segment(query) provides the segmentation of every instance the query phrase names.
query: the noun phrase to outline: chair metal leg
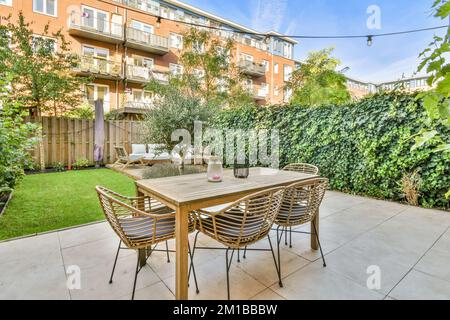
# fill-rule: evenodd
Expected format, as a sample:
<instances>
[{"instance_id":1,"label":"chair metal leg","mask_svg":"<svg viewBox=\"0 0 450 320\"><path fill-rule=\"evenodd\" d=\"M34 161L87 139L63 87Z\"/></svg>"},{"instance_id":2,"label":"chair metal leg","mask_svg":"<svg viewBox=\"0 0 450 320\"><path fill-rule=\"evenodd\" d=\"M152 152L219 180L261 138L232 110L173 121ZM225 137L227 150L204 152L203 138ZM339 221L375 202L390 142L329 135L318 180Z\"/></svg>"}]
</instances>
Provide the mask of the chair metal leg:
<instances>
[{"instance_id":1,"label":"chair metal leg","mask_svg":"<svg viewBox=\"0 0 450 320\"><path fill-rule=\"evenodd\" d=\"M240 263L241 262L240 259L240 250L238 247L237 252L237 262Z\"/></svg>"},{"instance_id":2,"label":"chair metal leg","mask_svg":"<svg viewBox=\"0 0 450 320\"><path fill-rule=\"evenodd\" d=\"M139 269L140 261L139 256L138 254L136 267L135 274L133 288L132 295L132 299L130 300L134 300L136 286L138 271L139 273Z\"/></svg>"},{"instance_id":3,"label":"chair metal leg","mask_svg":"<svg viewBox=\"0 0 450 320\"><path fill-rule=\"evenodd\" d=\"M227 248L226 251L226 270L227 288L227 297L229 301L230 299L230 292L229 275L229 269L230 271L232 261L234 254L235 249L232 250L232 253L230 258L229 260L228 253L230 249L231 248Z\"/></svg>"},{"instance_id":4,"label":"chair metal leg","mask_svg":"<svg viewBox=\"0 0 450 320\"><path fill-rule=\"evenodd\" d=\"M199 291L197 279L194 266L193 259L193 254L191 252L191 248L189 244L188 243L188 248L191 262L190 264L190 268L192 268L193 276L194 276L194 280L196 288L196 293L199 294Z\"/></svg>"},{"instance_id":5,"label":"chair metal leg","mask_svg":"<svg viewBox=\"0 0 450 320\"><path fill-rule=\"evenodd\" d=\"M170 263L170 259L168 245L168 241L166 241L166 250L167 258L167 262Z\"/></svg>"},{"instance_id":6,"label":"chair metal leg","mask_svg":"<svg viewBox=\"0 0 450 320\"><path fill-rule=\"evenodd\" d=\"M277 243L280 243L282 239L283 233L284 228L281 228L281 234L280 231L280 226L277 226L277 230L276 228L277 234Z\"/></svg>"},{"instance_id":7,"label":"chair metal leg","mask_svg":"<svg viewBox=\"0 0 450 320\"><path fill-rule=\"evenodd\" d=\"M195 254L197 239L200 232L198 231L195 236L194 241L194 243L192 253L192 258L191 262L193 259ZM191 263L189 267L188 277L188 281L190 279L192 267L193 267L193 263Z\"/></svg>"},{"instance_id":8,"label":"chair metal leg","mask_svg":"<svg viewBox=\"0 0 450 320\"><path fill-rule=\"evenodd\" d=\"M288 234L287 236L288 231L287 233L287 227L284 227L285 237L285 245L287 246L288 245L287 240L287 238Z\"/></svg>"},{"instance_id":9,"label":"chair metal leg","mask_svg":"<svg viewBox=\"0 0 450 320\"><path fill-rule=\"evenodd\" d=\"M323 266L326 267L326 264L324 256L318 234L314 221L311 221L311 223L313 226L315 235L316 235L317 240L319 247L323 262Z\"/></svg>"},{"instance_id":10,"label":"chair metal leg","mask_svg":"<svg viewBox=\"0 0 450 320\"><path fill-rule=\"evenodd\" d=\"M122 242L120 239L119 244L115 258L115 259L112 271L109 282L110 285L113 281L113 277L114 273L118 258L121 247Z\"/></svg>"},{"instance_id":11,"label":"chair metal leg","mask_svg":"<svg viewBox=\"0 0 450 320\"><path fill-rule=\"evenodd\" d=\"M279 265L278 266L278 270L279 278L280 282L279 283L280 287L283 287L283 285L281 281L281 267L280 250L280 244L282 236L282 233L279 239L278 238L279 226L277 229L277 253Z\"/></svg>"},{"instance_id":12,"label":"chair metal leg","mask_svg":"<svg viewBox=\"0 0 450 320\"><path fill-rule=\"evenodd\" d=\"M247 246L245 246L243 255L243 259L246 259Z\"/></svg>"},{"instance_id":13,"label":"chair metal leg","mask_svg":"<svg viewBox=\"0 0 450 320\"><path fill-rule=\"evenodd\" d=\"M271 240L269 235L268 234L268 239L270 247L272 254L276 269L279 280L279 286L282 287L283 287L282 281L281 278L281 264L280 255L278 255L278 264L277 262L273 248Z\"/></svg>"},{"instance_id":14,"label":"chair metal leg","mask_svg":"<svg viewBox=\"0 0 450 320\"><path fill-rule=\"evenodd\" d=\"M290 242L289 240L290 243L289 245L291 249L292 247L292 227L290 227Z\"/></svg>"}]
</instances>

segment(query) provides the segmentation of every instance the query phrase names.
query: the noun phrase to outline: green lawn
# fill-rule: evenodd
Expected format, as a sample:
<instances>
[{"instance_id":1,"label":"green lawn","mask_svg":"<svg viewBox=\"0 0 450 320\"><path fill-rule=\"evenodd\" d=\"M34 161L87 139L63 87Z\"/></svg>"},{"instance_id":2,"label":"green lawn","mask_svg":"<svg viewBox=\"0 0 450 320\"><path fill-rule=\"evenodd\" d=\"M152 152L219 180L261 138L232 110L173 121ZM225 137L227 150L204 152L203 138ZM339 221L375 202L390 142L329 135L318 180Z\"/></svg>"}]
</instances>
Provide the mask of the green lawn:
<instances>
[{"instance_id":1,"label":"green lawn","mask_svg":"<svg viewBox=\"0 0 450 320\"><path fill-rule=\"evenodd\" d=\"M79 225L104 219L95 190L95 185L101 185L123 194L128 195L136 194L133 180L123 175L108 169L73 171L58 173L39 174L26 176L17 187L13 197L5 213L0 219L0 240Z\"/></svg>"}]
</instances>

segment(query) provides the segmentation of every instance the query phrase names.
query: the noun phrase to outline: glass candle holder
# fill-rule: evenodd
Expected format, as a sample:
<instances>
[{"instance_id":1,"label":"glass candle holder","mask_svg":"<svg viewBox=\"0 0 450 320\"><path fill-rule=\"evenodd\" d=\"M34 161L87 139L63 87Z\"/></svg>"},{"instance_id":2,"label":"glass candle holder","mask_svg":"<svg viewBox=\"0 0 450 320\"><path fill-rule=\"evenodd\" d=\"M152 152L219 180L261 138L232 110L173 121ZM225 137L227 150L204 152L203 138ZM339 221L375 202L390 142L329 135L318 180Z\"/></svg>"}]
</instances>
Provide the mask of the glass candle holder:
<instances>
[{"instance_id":1,"label":"glass candle holder","mask_svg":"<svg viewBox=\"0 0 450 320\"><path fill-rule=\"evenodd\" d=\"M234 172L234 177L240 179L244 179L248 178L249 174L249 165L247 164L239 164L235 163L234 166L233 170Z\"/></svg>"},{"instance_id":2,"label":"glass candle holder","mask_svg":"<svg viewBox=\"0 0 450 320\"><path fill-rule=\"evenodd\" d=\"M208 160L207 177L209 182L221 182L223 178L223 170L222 161L218 158L220 157L213 156Z\"/></svg>"}]
</instances>

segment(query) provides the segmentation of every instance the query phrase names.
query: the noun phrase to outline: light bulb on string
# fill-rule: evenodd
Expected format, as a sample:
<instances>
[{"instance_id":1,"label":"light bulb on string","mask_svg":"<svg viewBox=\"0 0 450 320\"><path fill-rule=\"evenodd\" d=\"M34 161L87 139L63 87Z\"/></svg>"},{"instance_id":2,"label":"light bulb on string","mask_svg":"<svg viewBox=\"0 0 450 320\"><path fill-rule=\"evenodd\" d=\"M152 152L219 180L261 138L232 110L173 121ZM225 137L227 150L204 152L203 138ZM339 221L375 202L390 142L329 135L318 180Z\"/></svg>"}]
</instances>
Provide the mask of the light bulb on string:
<instances>
[{"instance_id":1,"label":"light bulb on string","mask_svg":"<svg viewBox=\"0 0 450 320\"><path fill-rule=\"evenodd\" d=\"M371 36L367 36L367 46L370 46L368 47L372 46L373 42L373 37Z\"/></svg>"}]
</instances>

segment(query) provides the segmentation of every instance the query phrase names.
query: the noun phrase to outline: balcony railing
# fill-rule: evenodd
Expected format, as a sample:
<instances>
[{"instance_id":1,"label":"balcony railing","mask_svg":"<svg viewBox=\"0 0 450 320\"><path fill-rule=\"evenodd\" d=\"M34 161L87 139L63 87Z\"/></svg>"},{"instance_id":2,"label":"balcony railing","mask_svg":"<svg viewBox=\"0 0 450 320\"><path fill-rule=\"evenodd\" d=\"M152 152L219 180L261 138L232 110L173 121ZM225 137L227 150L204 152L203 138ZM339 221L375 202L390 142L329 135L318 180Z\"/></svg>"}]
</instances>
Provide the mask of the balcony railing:
<instances>
[{"instance_id":1,"label":"balcony railing","mask_svg":"<svg viewBox=\"0 0 450 320\"><path fill-rule=\"evenodd\" d=\"M268 92L267 91L262 89L257 89L259 90L254 90L254 94L253 95L256 100L265 100L267 97L268 96Z\"/></svg>"},{"instance_id":2,"label":"balcony railing","mask_svg":"<svg viewBox=\"0 0 450 320\"><path fill-rule=\"evenodd\" d=\"M161 82L165 83L169 81L169 75L166 73L159 71L153 70L149 68L140 66L132 65L127 65L126 69L127 77L128 81L144 83L148 82L150 79L154 79Z\"/></svg>"},{"instance_id":3,"label":"balcony railing","mask_svg":"<svg viewBox=\"0 0 450 320\"><path fill-rule=\"evenodd\" d=\"M238 65L240 69L243 73L248 75L261 77L265 75L266 71L266 69L265 65L256 63L252 61L244 60L240 60L242 61L239 61Z\"/></svg>"},{"instance_id":4,"label":"balcony railing","mask_svg":"<svg viewBox=\"0 0 450 320\"><path fill-rule=\"evenodd\" d=\"M169 52L169 40L168 38L142 31L134 28L128 27L127 30L127 41L126 46L158 54L163 55Z\"/></svg>"},{"instance_id":5,"label":"balcony railing","mask_svg":"<svg viewBox=\"0 0 450 320\"><path fill-rule=\"evenodd\" d=\"M80 61L75 70L83 73L94 74L98 77L113 78L118 78L122 77L122 70L121 63L113 61L106 60L102 58L97 57L88 55L84 55L80 57Z\"/></svg>"},{"instance_id":6,"label":"balcony railing","mask_svg":"<svg viewBox=\"0 0 450 320\"><path fill-rule=\"evenodd\" d=\"M144 11L154 14L158 16L160 15L160 7L157 2L152 1L140 0L114 0L112 1L116 2Z\"/></svg>"},{"instance_id":7,"label":"balcony railing","mask_svg":"<svg viewBox=\"0 0 450 320\"><path fill-rule=\"evenodd\" d=\"M124 105L125 108L137 109L141 109L143 110L148 109L152 107L152 103L148 102L136 101L126 101Z\"/></svg>"},{"instance_id":8,"label":"balcony railing","mask_svg":"<svg viewBox=\"0 0 450 320\"><path fill-rule=\"evenodd\" d=\"M107 20L99 19L84 13L80 13L72 12L69 17L68 28L71 35L89 38L103 41L113 43L118 43L123 41L124 37L123 24L114 23Z\"/></svg>"}]
</instances>

